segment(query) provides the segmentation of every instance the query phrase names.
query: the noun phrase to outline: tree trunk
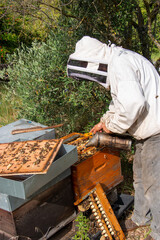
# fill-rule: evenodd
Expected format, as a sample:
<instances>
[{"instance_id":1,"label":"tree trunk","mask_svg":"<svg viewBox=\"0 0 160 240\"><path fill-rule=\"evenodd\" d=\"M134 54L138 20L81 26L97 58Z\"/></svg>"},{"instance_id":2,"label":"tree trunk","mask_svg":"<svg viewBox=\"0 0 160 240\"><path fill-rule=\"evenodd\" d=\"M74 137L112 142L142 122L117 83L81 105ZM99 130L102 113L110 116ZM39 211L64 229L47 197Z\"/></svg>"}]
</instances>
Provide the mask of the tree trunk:
<instances>
[{"instance_id":1,"label":"tree trunk","mask_svg":"<svg viewBox=\"0 0 160 240\"><path fill-rule=\"evenodd\" d=\"M143 26L139 27L138 25L137 30L141 45L141 49L143 56L150 60L151 60L150 44L150 41L148 35L148 28L145 26Z\"/></svg>"}]
</instances>

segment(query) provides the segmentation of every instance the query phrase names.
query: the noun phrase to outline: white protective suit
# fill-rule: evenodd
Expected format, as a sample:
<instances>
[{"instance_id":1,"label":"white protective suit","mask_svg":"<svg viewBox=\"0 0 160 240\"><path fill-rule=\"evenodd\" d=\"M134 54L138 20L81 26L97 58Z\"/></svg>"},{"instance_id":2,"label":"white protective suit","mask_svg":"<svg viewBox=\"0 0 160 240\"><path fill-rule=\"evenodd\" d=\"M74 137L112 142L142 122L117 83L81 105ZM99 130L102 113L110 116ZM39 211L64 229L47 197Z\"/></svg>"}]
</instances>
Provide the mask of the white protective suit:
<instances>
[{"instance_id":1,"label":"white protective suit","mask_svg":"<svg viewBox=\"0 0 160 240\"><path fill-rule=\"evenodd\" d=\"M77 79L86 79L97 82L104 86L107 90L109 86L110 88L112 99L109 107L109 111L106 112L101 119L109 130L115 133L122 134L127 132L137 139L145 139L156 134L160 133L160 77L153 65L144 57L134 52L113 45L109 46L93 38L85 36L77 43L75 51L70 57L68 63L68 75ZM83 62L85 66L78 65L70 63L71 60ZM107 65L107 72L98 69L100 65ZM102 76L102 82L101 79L101 74Z\"/></svg>"}]
</instances>

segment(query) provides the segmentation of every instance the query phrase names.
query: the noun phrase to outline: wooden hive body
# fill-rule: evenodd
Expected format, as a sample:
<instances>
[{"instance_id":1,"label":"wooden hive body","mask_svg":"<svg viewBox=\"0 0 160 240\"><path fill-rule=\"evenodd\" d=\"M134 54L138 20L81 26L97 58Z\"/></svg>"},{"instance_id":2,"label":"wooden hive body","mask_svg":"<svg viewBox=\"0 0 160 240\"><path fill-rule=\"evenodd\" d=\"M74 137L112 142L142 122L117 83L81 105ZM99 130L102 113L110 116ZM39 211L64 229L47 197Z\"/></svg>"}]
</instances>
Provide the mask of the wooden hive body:
<instances>
[{"instance_id":1,"label":"wooden hive body","mask_svg":"<svg viewBox=\"0 0 160 240\"><path fill-rule=\"evenodd\" d=\"M53 186L41 193L19 208L11 212L0 209L0 240L20 239L15 236L24 236L23 240L24 239L38 240L42 238L47 239L48 235L43 238L44 234L51 231L52 233L51 235L58 231L60 229L75 218L75 208L73 202L73 195L71 181L71 176L69 176L62 180Z\"/></svg>"},{"instance_id":2,"label":"wooden hive body","mask_svg":"<svg viewBox=\"0 0 160 240\"><path fill-rule=\"evenodd\" d=\"M95 186L99 183L100 183L105 191L108 192L113 188L123 181L123 177L121 173L121 168L120 155L119 151L113 149L105 148L103 150L99 151L95 154L84 161L75 164L71 167L72 175L72 182L74 191L75 201L75 205L79 204Z\"/></svg>"},{"instance_id":3,"label":"wooden hive body","mask_svg":"<svg viewBox=\"0 0 160 240\"><path fill-rule=\"evenodd\" d=\"M99 148L93 147L86 147L86 143L93 137L91 133L80 134L82 133L72 133L62 138L64 142L68 144L77 146L78 158L78 162L71 166L72 180L73 187L74 193L75 203L73 204L77 205L86 198L91 190L99 183L100 183L106 193L108 192L116 186L123 181L123 177L121 173L120 151L112 147L103 147Z\"/></svg>"}]
</instances>

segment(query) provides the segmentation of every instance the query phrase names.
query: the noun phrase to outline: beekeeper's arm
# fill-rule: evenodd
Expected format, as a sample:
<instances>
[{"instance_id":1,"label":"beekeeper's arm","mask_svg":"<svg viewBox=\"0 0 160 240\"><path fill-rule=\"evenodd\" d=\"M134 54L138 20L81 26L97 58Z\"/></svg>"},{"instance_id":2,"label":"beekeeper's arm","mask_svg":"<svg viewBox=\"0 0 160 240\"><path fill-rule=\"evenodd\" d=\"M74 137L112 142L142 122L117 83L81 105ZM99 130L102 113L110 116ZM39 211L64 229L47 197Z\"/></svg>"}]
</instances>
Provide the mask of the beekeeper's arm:
<instances>
[{"instance_id":1,"label":"beekeeper's arm","mask_svg":"<svg viewBox=\"0 0 160 240\"><path fill-rule=\"evenodd\" d=\"M113 90L111 93L113 102L111 103L110 110L102 117L101 121L105 123L106 128L112 132L116 133L121 134L125 133L139 117L143 112L145 108L145 99L143 91L138 78L140 77L139 70L134 68L127 57L126 59L118 56L111 69L114 74L114 81L112 82Z\"/></svg>"},{"instance_id":2,"label":"beekeeper's arm","mask_svg":"<svg viewBox=\"0 0 160 240\"><path fill-rule=\"evenodd\" d=\"M109 111L106 112L101 119L101 121L93 127L90 131L91 132L94 134L99 131L103 131L109 134L112 133L106 126L106 120L109 121L109 118L115 113L114 109L114 105L112 100L109 107Z\"/></svg>"},{"instance_id":3,"label":"beekeeper's arm","mask_svg":"<svg viewBox=\"0 0 160 240\"><path fill-rule=\"evenodd\" d=\"M126 132L139 117L143 112L145 108L145 100L142 88L138 79L139 73L138 75L138 70L133 68L128 59L124 59L118 56L117 59L112 66L113 77L110 81L112 85L111 88L112 101L109 108L109 111L106 112L101 119L101 123L105 124L106 128L111 132L122 134Z\"/></svg>"}]
</instances>

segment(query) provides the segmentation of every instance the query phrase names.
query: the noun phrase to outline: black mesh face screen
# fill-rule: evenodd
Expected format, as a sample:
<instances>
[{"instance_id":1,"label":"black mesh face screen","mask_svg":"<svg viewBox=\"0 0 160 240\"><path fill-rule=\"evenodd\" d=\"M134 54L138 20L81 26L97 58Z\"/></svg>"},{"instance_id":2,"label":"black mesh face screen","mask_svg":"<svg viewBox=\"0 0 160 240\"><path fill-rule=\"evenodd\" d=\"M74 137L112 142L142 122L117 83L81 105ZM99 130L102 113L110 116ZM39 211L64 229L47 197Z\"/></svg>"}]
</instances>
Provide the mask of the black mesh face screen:
<instances>
[{"instance_id":1,"label":"black mesh face screen","mask_svg":"<svg viewBox=\"0 0 160 240\"><path fill-rule=\"evenodd\" d=\"M78 80L84 80L84 79L86 80L95 81L105 84L106 82L106 76L101 75L93 73L85 72L85 69L84 71L80 71L72 69L68 69L68 76L74 78Z\"/></svg>"},{"instance_id":2,"label":"black mesh face screen","mask_svg":"<svg viewBox=\"0 0 160 240\"><path fill-rule=\"evenodd\" d=\"M87 68L88 62L87 61L83 61L70 59L68 62L68 65L80 67L85 68ZM101 71L107 72L108 68L108 65L106 64L99 63L99 65L98 70Z\"/></svg>"},{"instance_id":3,"label":"black mesh face screen","mask_svg":"<svg viewBox=\"0 0 160 240\"><path fill-rule=\"evenodd\" d=\"M70 59L68 62L68 65L80 67L85 68L87 67L88 63L87 61L83 61Z\"/></svg>"},{"instance_id":4,"label":"black mesh face screen","mask_svg":"<svg viewBox=\"0 0 160 240\"><path fill-rule=\"evenodd\" d=\"M105 64L100 63L99 66L98 70L101 71L107 72L108 68L108 66L109 65Z\"/></svg>"}]
</instances>

